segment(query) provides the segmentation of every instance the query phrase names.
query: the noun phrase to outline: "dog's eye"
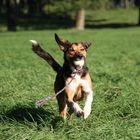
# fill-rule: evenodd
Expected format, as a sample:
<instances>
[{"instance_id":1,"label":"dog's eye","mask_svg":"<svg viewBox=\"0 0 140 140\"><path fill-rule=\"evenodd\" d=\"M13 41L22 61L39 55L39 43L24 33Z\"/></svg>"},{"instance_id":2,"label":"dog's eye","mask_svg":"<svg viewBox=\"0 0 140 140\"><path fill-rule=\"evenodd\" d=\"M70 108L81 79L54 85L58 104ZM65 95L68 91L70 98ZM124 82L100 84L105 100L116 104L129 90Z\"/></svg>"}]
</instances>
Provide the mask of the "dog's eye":
<instances>
[{"instance_id":1,"label":"dog's eye","mask_svg":"<svg viewBox=\"0 0 140 140\"><path fill-rule=\"evenodd\" d=\"M80 51L84 51L86 49L83 48L81 49L80 50Z\"/></svg>"},{"instance_id":2,"label":"dog's eye","mask_svg":"<svg viewBox=\"0 0 140 140\"><path fill-rule=\"evenodd\" d=\"M70 49L70 52L74 52L74 49Z\"/></svg>"}]
</instances>

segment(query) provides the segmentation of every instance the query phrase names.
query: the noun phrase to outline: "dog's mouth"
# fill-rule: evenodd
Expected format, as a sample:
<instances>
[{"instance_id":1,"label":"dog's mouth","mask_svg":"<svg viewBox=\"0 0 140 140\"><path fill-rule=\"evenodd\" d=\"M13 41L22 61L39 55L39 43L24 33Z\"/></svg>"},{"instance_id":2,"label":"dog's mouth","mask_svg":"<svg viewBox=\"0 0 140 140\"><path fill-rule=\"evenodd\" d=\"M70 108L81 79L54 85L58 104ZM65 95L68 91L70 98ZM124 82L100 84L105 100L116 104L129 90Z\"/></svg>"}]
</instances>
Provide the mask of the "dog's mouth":
<instances>
[{"instance_id":1,"label":"dog's mouth","mask_svg":"<svg viewBox=\"0 0 140 140\"><path fill-rule=\"evenodd\" d=\"M79 54L76 54L72 57L73 61L80 61L85 59L85 57L81 54L77 53Z\"/></svg>"},{"instance_id":2,"label":"dog's mouth","mask_svg":"<svg viewBox=\"0 0 140 140\"><path fill-rule=\"evenodd\" d=\"M77 56L79 57L75 57L73 60L73 64L76 69L80 69L84 66L85 62L85 58L82 56Z\"/></svg>"},{"instance_id":3,"label":"dog's mouth","mask_svg":"<svg viewBox=\"0 0 140 140\"><path fill-rule=\"evenodd\" d=\"M77 55L73 58L75 62L76 61L79 61L84 60L84 56L82 55Z\"/></svg>"},{"instance_id":4,"label":"dog's mouth","mask_svg":"<svg viewBox=\"0 0 140 140\"><path fill-rule=\"evenodd\" d=\"M78 69L82 69L85 64L85 57L82 55L78 55L80 54L76 55L72 57L68 57L66 58L69 62L70 65L74 68L78 70Z\"/></svg>"}]
</instances>

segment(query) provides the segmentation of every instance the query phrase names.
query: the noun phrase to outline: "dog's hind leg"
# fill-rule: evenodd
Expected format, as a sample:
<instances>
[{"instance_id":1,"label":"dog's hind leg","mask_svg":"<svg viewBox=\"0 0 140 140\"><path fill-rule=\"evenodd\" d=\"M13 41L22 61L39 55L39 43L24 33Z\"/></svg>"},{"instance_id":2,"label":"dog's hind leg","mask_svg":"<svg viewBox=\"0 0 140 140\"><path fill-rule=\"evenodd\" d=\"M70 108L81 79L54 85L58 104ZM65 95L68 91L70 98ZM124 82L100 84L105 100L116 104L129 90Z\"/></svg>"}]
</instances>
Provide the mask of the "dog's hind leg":
<instances>
[{"instance_id":1,"label":"dog's hind leg","mask_svg":"<svg viewBox=\"0 0 140 140\"><path fill-rule=\"evenodd\" d=\"M67 106L66 99L66 95L64 91L62 92L58 95L57 95L56 99L57 97L57 101L58 103L60 116L64 119L66 119ZM58 73L55 80L54 87L55 93L59 92L64 86L64 82L62 73Z\"/></svg>"},{"instance_id":2,"label":"dog's hind leg","mask_svg":"<svg viewBox=\"0 0 140 140\"><path fill-rule=\"evenodd\" d=\"M57 101L58 103L60 116L64 119L66 119L66 117L67 107L65 94L63 92L57 96Z\"/></svg>"},{"instance_id":3,"label":"dog's hind leg","mask_svg":"<svg viewBox=\"0 0 140 140\"><path fill-rule=\"evenodd\" d=\"M74 109L72 108L70 108L68 112L70 116L70 120L73 120L74 114Z\"/></svg>"}]
</instances>

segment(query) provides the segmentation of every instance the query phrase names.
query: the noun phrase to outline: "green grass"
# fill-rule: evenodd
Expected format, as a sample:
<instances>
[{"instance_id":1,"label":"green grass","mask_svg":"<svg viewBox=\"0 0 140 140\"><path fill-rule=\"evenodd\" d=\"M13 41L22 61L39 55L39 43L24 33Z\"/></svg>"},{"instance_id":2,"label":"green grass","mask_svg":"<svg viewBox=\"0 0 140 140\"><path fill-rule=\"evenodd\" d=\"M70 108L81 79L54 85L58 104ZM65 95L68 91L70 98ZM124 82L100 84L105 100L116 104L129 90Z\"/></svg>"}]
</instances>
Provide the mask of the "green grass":
<instances>
[{"instance_id":1,"label":"green grass","mask_svg":"<svg viewBox=\"0 0 140 140\"><path fill-rule=\"evenodd\" d=\"M140 60L140 28L136 27L128 28L127 24L134 25L137 21L137 10L130 10L108 11L98 11L91 13L87 13L87 25L91 28L80 32L73 30L75 29L67 30L55 30L33 31L19 31L15 33L5 32L0 33L0 140L53 140L57 139L60 140L73 139L86 140L90 139L101 140L136 140L140 139ZM53 89L53 85L56 74L49 66L46 62L42 60L32 52L31 47L30 39L36 39L42 45L44 49L51 53L58 61L61 65L63 62L63 54L57 45L54 40L54 34L55 32L71 41L91 41L92 45L88 50L87 59L87 64L89 67L90 73L93 80L94 100L90 117L86 120L75 117L72 122L67 118L65 122L60 119L56 100L52 100L48 102L41 108L36 108L33 103L35 101L46 96L54 94ZM84 102L80 102L81 106L83 106ZM115 25L117 22L117 30ZM129 13L130 16L125 16Z\"/></svg>"},{"instance_id":2,"label":"green grass","mask_svg":"<svg viewBox=\"0 0 140 140\"><path fill-rule=\"evenodd\" d=\"M139 28L131 28L127 29L123 28L120 29L84 30L86 31L79 32L72 30L37 31L9 33L7 32L0 34L0 98L0 109L1 113L0 122L0 127L1 131L0 136L1 139L23 140L27 139L31 140L76 139L95 139L99 140L104 139L109 140L116 139L114 140L123 139L133 139L137 140L140 139L140 81L140 41L139 37L140 35ZM93 81L94 99L91 116L86 120L80 119L75 116L74 120L71 123L68 119L64 122L59 119L57 103L55 99L47 103L41 108L37 108L31 103L41 98L49 95L53 95L53 85L55 74L45 61L42 60L31 51L31 45L28 40L35 39L39 41L46 50L47 50L62 64L63 60L63 56L54 40L54 32L56 32L61 36L73 41L79 41L84 40L91 41L93 45L89 48L87 62Z\"/></svg>"}]
</instances>

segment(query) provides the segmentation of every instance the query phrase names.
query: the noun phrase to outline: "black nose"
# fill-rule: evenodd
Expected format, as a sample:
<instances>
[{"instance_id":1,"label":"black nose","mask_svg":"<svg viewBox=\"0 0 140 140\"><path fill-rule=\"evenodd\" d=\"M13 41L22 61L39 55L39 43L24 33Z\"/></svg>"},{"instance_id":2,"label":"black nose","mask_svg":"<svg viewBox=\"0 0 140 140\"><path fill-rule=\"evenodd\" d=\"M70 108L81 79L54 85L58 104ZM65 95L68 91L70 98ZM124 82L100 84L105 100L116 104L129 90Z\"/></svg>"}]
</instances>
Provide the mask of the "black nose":
<instances>
[{"instance_id":1,"label":"black nose","mask_svg":"<svg viewBox=\"0 0 140 140\"><path fill-rule=\"evenodd\" d=\"M78 53L75 57L76 60L81 60L83 57L83 55L79 54Z\"/></svg>"},{"instance_id":2,"label":"black nose","mask_svg":"<svg viewBox=\"0 0 140 140\"><path fill-rule=\"evenodd\" d=\"M80 59L82 59L84 57L81 55L76 56Z\"/></svg>"}]
</instances>

